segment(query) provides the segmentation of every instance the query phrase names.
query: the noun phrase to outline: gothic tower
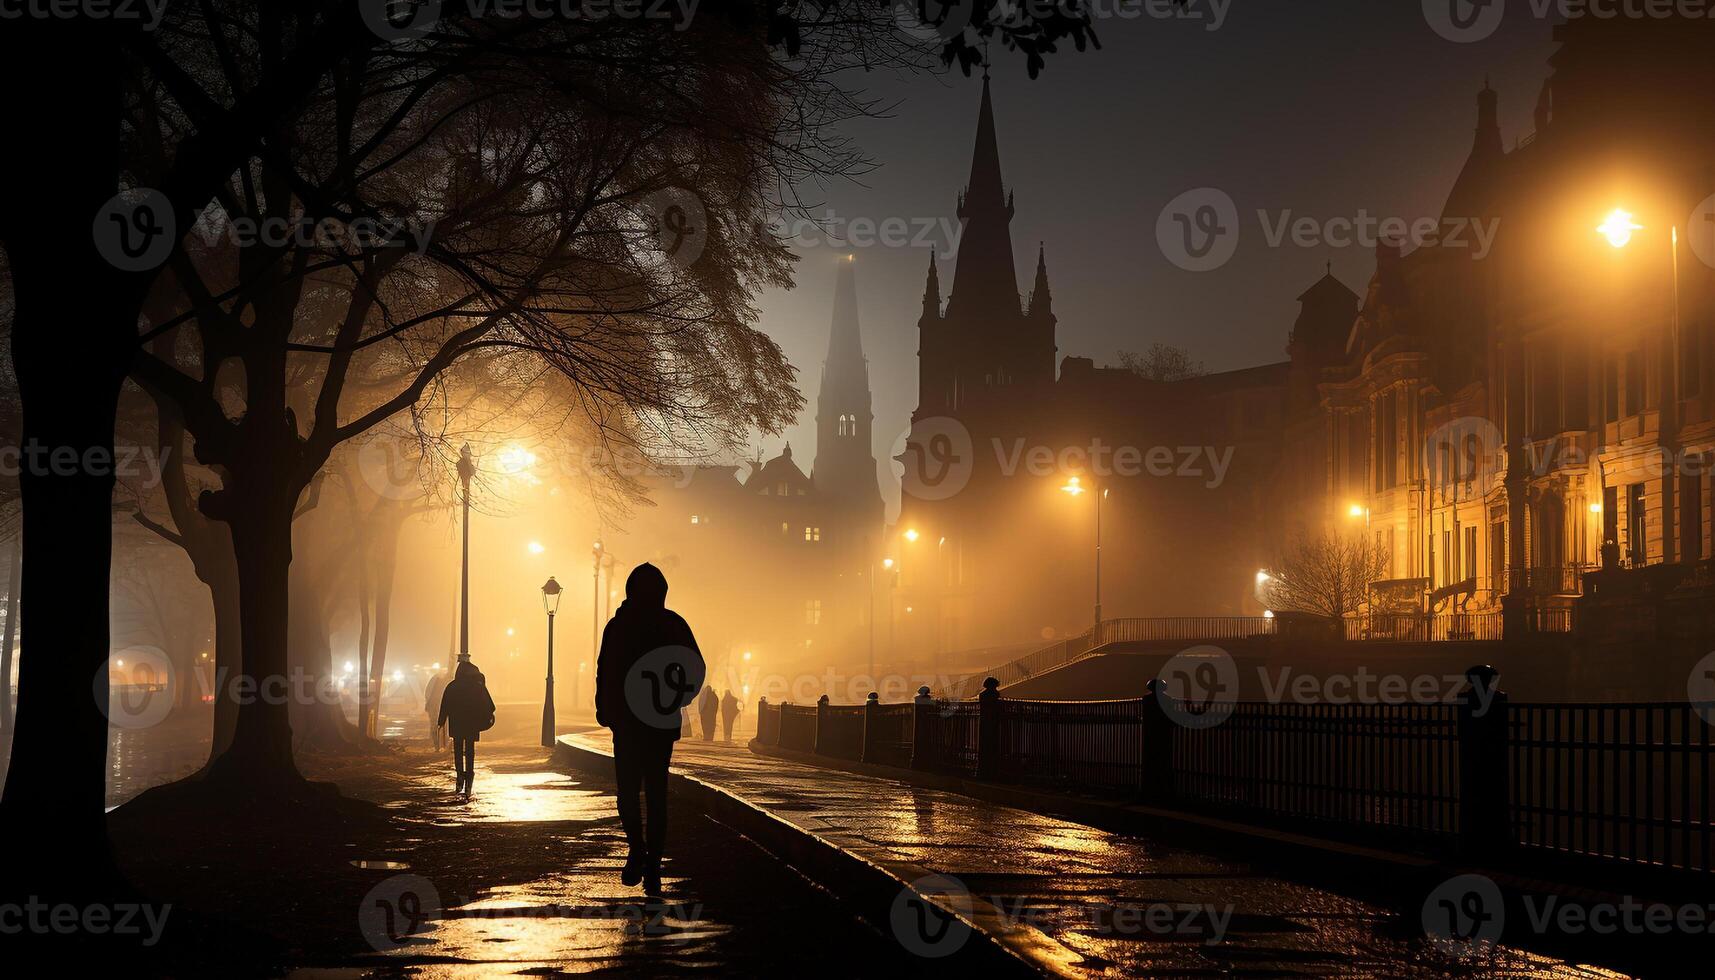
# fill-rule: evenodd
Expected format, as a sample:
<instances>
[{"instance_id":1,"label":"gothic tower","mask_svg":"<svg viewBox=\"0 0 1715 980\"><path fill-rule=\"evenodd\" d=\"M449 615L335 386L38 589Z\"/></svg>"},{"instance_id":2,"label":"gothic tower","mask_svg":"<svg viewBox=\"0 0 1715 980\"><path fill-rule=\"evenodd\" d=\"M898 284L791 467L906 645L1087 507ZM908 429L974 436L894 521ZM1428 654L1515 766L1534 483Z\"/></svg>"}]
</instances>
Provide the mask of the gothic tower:
<instances>
[{"instance_id":1,"label":"gothic tower","mask_svg":"<svg viewBox=\"0 0 1715 980\"><path fill-rule=\"evenodd\" d=\"M817 440L812 479L818 492L837 502L854 522L879 530L882 518L882 503L873 448L871 394L861 336L853 259L849 256L839 264L827 359L824 363L817 405Z\"/></svg>"},{"instance_id":2,"label":"gothic tower","mask_svg":"<svg viewBox=\"0 0 1715 980\"><path fill-rule=\"evenodd\" d=\"M947 415L965 418L986 406L1017 405L1022 391L1041 391L1054 380L1055 330L1044 260L1040 254L1034 292L1026 311L1019 290L1009 226L1015 211L1013 195L1004 187L989 80L985 74L968 183L956 207L962 226L955 268L944 314L940 309L940 277L931 257L919 326L920 391L916 418Z\"/></svg>"}]
</instances>

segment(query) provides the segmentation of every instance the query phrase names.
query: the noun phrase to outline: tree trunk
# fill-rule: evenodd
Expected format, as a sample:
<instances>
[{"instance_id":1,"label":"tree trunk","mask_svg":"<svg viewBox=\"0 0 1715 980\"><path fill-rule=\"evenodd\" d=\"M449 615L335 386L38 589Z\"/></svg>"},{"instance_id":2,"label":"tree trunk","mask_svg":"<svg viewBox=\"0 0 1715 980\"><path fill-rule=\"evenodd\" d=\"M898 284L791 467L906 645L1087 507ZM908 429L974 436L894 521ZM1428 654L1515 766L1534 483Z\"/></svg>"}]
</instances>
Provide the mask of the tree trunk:
<instances>
[{"instance_id":1,"label":"tree trunk","mask_svg":"<svg viewBox=\"0 0 1715 980\"><path fill-rule=\"evenodd\" d=\"M375 509L372 516L379 532L373 535L375 561L374 614L374 629L371 658L371 678L377 695L370 707L366 731L374 739L378 730L379 692L383 691L391 614L391 596L396 575L398 542L407 511L397 503L384 499Z\"/></svg>"},{"instance_id":2,"label":"tree trunk","mask_svg":"<svg viewBox=\"0 0 1715 980\"><path fill-rule=\"evenodd\" d=\"M0 29L0 79L11 93L28 92L42 81L30 73L43 63L63 64L53 99L9 98L1 124L8 133L55 133L0 162L0 237L7 245L14 290L12 354L22 409L21 446L51 454L33 464L27 455L20 473L23 555L20 614L52 633L53 653L21 660L9 772L0 802L0 836L17 844L3 890L37 889L43 899L109 885L113 869L105 831L109 626L114 424L120 388L131 362L141 289L102 257L91 234L91 223L117 189L120 101L118 32L82 29L76 23L37 21Z\"/></svg>"},{"instance_id":3,"label":"tree trunk","mask_svg":"<svg viewBox=\"0 0 1715 980\"><path fill-rule=\"evenodd\" d=\"M240 697L231 746L209 766L211 780L244 783L262 787L290 788L304 781L293 760L290 702L302 693L302 678L294 678L290 670L289 646L290 570L292 559L293 498L284 495L286 500L271 499L253 507L237 508L226 518L231 528L236 567L239 616L242 645L242 666L236 680Z\"/></svg>"},{"instance_id":4,"label":"tree trunk","mask_svg":"<svg viewBox=\"0 0 1715 980\"><path fill-rule=\"evenodd\" d=\"M4 635L0 642L0 731L10 731L12 727L12 689L11 682L15 645L18 631L19 589L21 582L22 537L14 540L11 552L7 583Z\"/></svg>"}]
</instances>

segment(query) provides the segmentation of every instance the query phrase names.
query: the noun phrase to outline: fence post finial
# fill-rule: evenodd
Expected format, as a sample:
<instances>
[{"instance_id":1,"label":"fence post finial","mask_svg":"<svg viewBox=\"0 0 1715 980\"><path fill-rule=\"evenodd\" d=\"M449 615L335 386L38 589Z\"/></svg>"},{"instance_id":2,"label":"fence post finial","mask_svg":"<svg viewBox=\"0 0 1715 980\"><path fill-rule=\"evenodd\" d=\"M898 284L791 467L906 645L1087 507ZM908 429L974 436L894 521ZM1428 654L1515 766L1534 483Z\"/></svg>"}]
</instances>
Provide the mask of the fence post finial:
<instances>
[{"instance_id":1,"label":"fence post finial","mask_svg":"<svg viewBox=\"0 0 1715 980\"><path fill-rule=\"evenodd\" d=\"M867 763L874 761L879 757L875 746L880 737L880 728L877 717L880 710L879 697L877 692L872 691L867 694L863 707L863 724L859 755L859 761Z\"/></svg>"},{"instance_id":2,"label":"fence post finial","mask_svg":"<svg viewBox=\"0 0 1715 980\"><path fill-rule=\"evenodd\" d=\"M1173 737L1175 727L1162 702L1172 695L1164 679L1157 677L1147 681L1145 697L1140 705L1143 750L1139 790L1140 798L1152 803L1168 803L1174 796L1174 776L1172 766Z\"/></svg>"},{"instance_id":3,"label":"fence post finial","mask_svg":"<svg viewBox=\"0 0 1715 980\"><path fill-rule=\"evenodd\" d=\"M1001 702L998 679L992 676L984 679L982 692L978 697L978 738L976 767L978 779L997 779L1000 775L1000 722Z\"/></svg>"}]
</instances>

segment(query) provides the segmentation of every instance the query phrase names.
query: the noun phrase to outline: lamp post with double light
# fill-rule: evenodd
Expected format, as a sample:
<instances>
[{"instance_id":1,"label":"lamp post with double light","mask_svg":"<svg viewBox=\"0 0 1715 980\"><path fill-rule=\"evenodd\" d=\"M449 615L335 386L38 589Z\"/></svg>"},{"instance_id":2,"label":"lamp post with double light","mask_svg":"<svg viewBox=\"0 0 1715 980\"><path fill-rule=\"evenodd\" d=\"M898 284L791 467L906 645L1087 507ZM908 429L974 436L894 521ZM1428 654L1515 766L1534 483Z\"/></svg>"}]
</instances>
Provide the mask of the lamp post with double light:
<instances>
[{"instance_id":1,"label":"lamp post with double light","mask_svg":"<svg viewBox=\"0 0 1715 980\"><path fill-rule=\"evenodd\" d=\"M551 575L542 588L544 606L547 616L547 649L545 691L542 719L541 744L545 747L553 747L556 734L554 692L554 623L563 589Z\"/></svg>"},{"instance_id":2,"label":"lamp post with double light","mask_svg":"<svg viewBox=\"0 0 1715 980\"><path fill-rule=\"evenodd\" d=\"M457 471L462 490L462 507L461 528L462 534L460 596L460 624L458 662L470 661L469 640L469 552L470 530L470 485L476 470L470 447L467 443L462 446L457 465Z\"/></svg>"}]
</instances>

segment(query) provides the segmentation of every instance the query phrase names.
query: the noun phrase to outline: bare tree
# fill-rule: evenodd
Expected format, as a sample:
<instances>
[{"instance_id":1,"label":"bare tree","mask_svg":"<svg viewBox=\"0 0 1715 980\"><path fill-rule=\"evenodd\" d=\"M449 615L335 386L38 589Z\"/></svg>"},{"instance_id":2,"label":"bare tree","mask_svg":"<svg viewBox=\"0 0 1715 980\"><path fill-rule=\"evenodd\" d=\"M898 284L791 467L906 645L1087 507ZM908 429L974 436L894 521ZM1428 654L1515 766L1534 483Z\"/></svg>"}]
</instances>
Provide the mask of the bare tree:
<instances>
[{"instance_id":1,"label":"bare tree","mask_svg":"<svg viewBox=\"0 0 1715 980\"><path fill-rule=\"evenodd\" d=\"M1118 355L1121 367L1147 380L1166 382L1184 380L1201 376L1206 373L1203 363L1193 359L1187 350L1155 341L1145 352L1120 351Z\"/></svg>"},{"instance_id":2,"label":"bare tree","mask_svg":"<svg viewBox=\"0 0 1715 980\"><path fill-rule=\"evenodd\" d=\"M1303 537L1294 544L1264 581L1262 593L1269 607L1275 611L1308 613L1333 620L1341 620L1356 613L1367 600L1371 584L1382 579L1386 572L1389 557L1363 535L1341 535L1330 532L1318 537Z\"/></svg>"}]
</instances>

